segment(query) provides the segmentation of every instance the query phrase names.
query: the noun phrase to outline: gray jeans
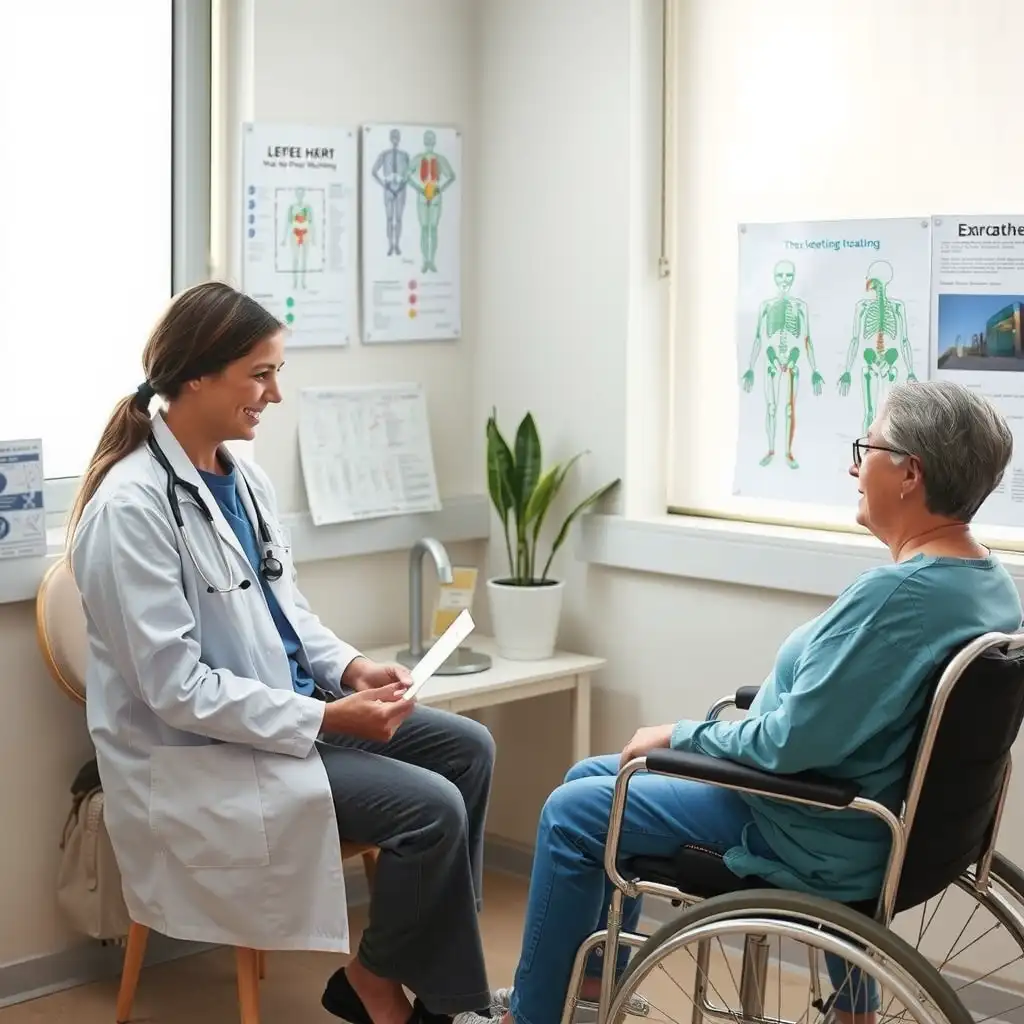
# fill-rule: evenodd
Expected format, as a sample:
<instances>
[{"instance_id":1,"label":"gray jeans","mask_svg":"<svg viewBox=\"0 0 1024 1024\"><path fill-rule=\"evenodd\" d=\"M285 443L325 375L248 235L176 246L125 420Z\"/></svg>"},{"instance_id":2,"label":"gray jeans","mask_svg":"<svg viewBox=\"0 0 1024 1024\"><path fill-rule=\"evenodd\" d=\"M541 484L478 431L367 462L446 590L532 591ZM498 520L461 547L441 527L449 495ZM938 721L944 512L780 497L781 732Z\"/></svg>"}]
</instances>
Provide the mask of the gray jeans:
<instances>
[{"instance_id":1,"label":"gray jeans","mask_svg":"<svg viewBox=\"0 0 1024 1024\"><path fill-rule=\"evenodd\" d=\"M358 951L359 960L376 975L399 981L418 996L432 1013L451 1014L489 1006L490 998L477 916L481 903L484 829L496 749L490 731L471 719L419 705L386 745L342 735L321 736L317 744L328 775L342 840L378 845L380 853L367 926Z\"/></svg>"}]
</instances>

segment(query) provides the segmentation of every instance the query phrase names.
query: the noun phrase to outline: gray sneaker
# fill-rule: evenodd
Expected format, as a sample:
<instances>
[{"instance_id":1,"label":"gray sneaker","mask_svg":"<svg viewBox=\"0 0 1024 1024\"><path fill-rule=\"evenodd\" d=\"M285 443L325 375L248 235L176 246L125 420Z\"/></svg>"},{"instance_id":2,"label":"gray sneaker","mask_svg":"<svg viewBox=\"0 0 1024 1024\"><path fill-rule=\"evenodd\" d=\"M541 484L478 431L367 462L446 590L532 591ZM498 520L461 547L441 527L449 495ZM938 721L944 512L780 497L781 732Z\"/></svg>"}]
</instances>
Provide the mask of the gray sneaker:
<instances>
[{"instance_id":1,"label":"gray sneaker","mask_svg":"<svg viewBox=\"0 0 1024 1024\"><path fill-rule=\"evenodd\" d=\"M492 1017L498 1019L505 1013L509 1012L513 989L509 987L493 990L491 998L491 1008ZM628 998L625 1008L626 1013L631 1016L646 1017L650 1014L651 1006L647 999L635 992ZM597 1003L579 998L574 1021L578 1024L588 1024L597 1018ZM476 1024L476 1022L465 1022L465 1024Z\"/></svg>"}]
</instances>

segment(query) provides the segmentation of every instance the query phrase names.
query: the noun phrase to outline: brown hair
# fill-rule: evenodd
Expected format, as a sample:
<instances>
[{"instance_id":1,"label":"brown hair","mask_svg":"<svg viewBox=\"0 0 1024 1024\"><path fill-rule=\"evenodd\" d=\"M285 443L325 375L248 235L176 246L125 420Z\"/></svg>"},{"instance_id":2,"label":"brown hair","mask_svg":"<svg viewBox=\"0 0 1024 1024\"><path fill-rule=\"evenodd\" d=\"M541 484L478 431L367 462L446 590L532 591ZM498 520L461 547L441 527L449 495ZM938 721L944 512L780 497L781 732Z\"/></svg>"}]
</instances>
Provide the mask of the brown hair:
<instances>
[{"instance_id":1,"label":"brown hair","mask_svg":"<svg viewBox=\"0 0 1024 1024\"><path fill-rule=\"evenodd\" d=\"M142 358L145 382L152 394L170 400L174 400L189 381L220 372L236 360L245 356L260 342L281 328L281 323L253 299L220 282L206 282L189 288L175 297L149 337ZM82 479L67 525L68 548L83 510L113 466L146 442L152 429L145 390L119 400L115 407Z\"/></svg>"}]
</instances>

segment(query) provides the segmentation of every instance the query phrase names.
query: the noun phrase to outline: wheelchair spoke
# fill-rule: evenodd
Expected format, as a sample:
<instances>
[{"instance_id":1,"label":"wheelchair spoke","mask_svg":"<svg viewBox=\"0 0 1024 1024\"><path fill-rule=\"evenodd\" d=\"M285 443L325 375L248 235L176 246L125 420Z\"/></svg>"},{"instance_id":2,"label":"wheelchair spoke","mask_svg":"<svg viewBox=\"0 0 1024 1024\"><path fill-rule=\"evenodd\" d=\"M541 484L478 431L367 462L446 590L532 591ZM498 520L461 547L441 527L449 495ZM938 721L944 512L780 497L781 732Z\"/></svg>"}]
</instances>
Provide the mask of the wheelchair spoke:
<instances>
[{"instance_id":1,"label":"wheelchair spoke","mask_svg":"<svg viewBox=\"0 0 1024 1024\"><path fill-rule=\"evenodd\" d=\"M704 990L709 987L724 1006L726 1002L712 982L707 971L702 972L698 958L691 950L687 949L686 952L694 964L695 974L695 981L697 974L703 974ZM670 973L664 963L658 963L659 973L667 976L674 986L690 1003L691 1012L695 1005L694 1000L679 981ZM682 1024L672 1016L662 1009L648 996L652 1008L657 1008L665 1015L664 1019L675 1024Z\"/></svg>"},{"instance_id":2,"label":"wheelchair spoke","mask_svg":"<svg viewBox=\"0 0 1024 1024\"><path fill-rule=\"evenodd\" d=\"M982 983L1007 967L1020 961L1021 957L1019 956L987 972L979 977L970 979L960 986L954 986L954 990L959 992L973 985Z\"/></svg>"},{"instance_id":3,"label":"wheelchair spoke","mask_svg":"<svg viewBox=\"0 0 1024 1024\"><path fill-rule=\"evenodd\" d=\"M688 1024L838 1024L889 1024L911 1019L919 1024L971 1024L970 1018L949 987L941 985L937 974L906 942L870 918L822 900L798 894L759 891L747 910L742 902L745 892L694 904L652 936L632 958L615 990L607 1024L642 1024L637 1007L647 1006L646 1020Z\"/></svg>"},{"instance_id":4,"label":"wheelchair spoke","mask_svg":"<svg viewBox=\"0 0 1024 1024\"><path fill-rule=\"evenodd\" d=\"M751 948L748 936L738 948L717 939L712 943L707 968L702 968L699 953L690 947L680 950L681 964L678 956L661 960L638 992L651 1008L644 1021L671 1024L691 1024L695 1021L724 1024L817 1024L830 1019L830 1011L838 992L849 998L851 1006L864 1006L869 993L867 976L857 968L848 968L828 997L823 999L819 974L825 967L816 949L810 948L805 958L795 958L783 948L782 936L770 936L767 955L777 960L774 971L768 959L763 985L758 974L743 980L743 951ZM885 991L886 1007L876 1015L877 1024L887 1024L907 1019L906 1009L894 1007L890 992ZM756 994L756 1008L745 1013L743 999L746 984L747 999ZM667 978L672 988L656 984L659 977ZM769 1005L776 1009L775 1015L763 1011ZM801 1003L794 1005L794 996L801 992ZM857 1022L870 1019L858 1014Z\"/></svg>"},{"instance_id":5,"label":"wheelchair spoke","mask_svg":"<svg viewBox=\"0 0 1024 1024\"><path fill-rule=\"evenodd\" d=\"M962 928L950 948L950 952L942 964L942 967L955 957L953 951L973 921L977 913L981 909L981 904L975 903L971 913L966 922ZM994 927L984 934L988 935L993 930L999 927L998 922ZM978 942L984 935L973 941ZM971 943L965 949L970 948Z\"/></svg>"},{"instance_id":6,"label":"wheelchair spoke","mask_svg":"<svg viewBox=\"0 0 1024 1024\"><path fill-rule=\"evenodd\" d=\"M928 903L922 904L921 909L921 918L922 924L918 934L918 949L942 906L947 890L944 890L937 901L926 923L925 917L928 907Z\"/></svg>"},{"instance_id":7,"label":"wheelchair spoke","mask_svg":"<svg viewBox=\"0 0 1024 1024\"><path fill-rule=\"evenodd\" d=\"M1011 864L997 856L986 884L980 891L975 885L973 870L968 872L927 904L896 919L893 925L895 931L916 944L916 948L936 967L977 1021L1010 1020L1023 1007L1024 971L1024 876ZM914 920L913 937L905 924L912 916Z\"/></svg>"}]
</instances>

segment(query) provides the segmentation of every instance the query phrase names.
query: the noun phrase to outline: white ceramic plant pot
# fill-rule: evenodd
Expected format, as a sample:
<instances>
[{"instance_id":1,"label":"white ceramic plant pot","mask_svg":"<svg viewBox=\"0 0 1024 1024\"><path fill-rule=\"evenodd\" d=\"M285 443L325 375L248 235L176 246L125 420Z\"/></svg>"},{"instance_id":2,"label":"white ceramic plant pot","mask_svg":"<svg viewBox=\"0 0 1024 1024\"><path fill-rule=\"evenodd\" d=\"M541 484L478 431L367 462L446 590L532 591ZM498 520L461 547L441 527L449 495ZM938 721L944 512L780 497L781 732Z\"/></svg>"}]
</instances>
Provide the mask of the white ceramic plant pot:
<instances>
[{"instance_id":1,"label":"white ceramic plant pot","mask_svg":"<svg viewBox=\"0 0 1024 1024\"><path fill-rule=\"evenodd\" d=\"M499 655L509 660L526 661L541 660L553 656L559 626L564 592L564 581L554 581L538 586L516 586L491 578L487 584L493 631Z\"/></svg>"}]
</instances>

